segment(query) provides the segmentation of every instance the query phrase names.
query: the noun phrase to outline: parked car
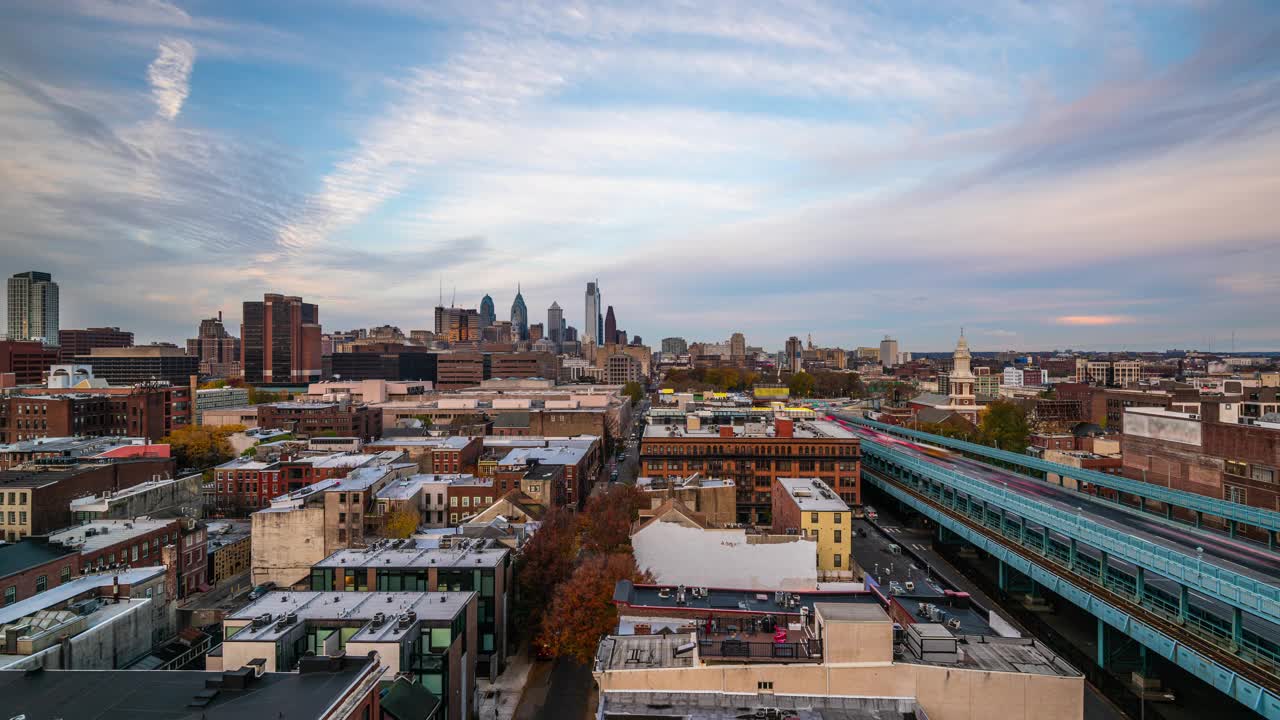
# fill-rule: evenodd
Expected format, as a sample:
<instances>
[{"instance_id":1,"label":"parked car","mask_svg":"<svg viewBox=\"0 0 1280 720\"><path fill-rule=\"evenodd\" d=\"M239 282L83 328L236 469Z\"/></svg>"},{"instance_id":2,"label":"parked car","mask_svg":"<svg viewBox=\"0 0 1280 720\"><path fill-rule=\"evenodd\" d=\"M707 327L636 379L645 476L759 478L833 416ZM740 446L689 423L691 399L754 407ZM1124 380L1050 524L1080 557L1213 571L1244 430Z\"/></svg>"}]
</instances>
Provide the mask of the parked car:
<instances>
[{"instance_id":1,"label":"parked car","mask_svg":"<svg viewBox=\"0 0 1280 720\"><path fill-rule=\"evenodd\" d=\"M255 600L260 598L277 587L274 582L268 582L256 586L249 592L248 600Z\"/></svg>"}]
</instances>

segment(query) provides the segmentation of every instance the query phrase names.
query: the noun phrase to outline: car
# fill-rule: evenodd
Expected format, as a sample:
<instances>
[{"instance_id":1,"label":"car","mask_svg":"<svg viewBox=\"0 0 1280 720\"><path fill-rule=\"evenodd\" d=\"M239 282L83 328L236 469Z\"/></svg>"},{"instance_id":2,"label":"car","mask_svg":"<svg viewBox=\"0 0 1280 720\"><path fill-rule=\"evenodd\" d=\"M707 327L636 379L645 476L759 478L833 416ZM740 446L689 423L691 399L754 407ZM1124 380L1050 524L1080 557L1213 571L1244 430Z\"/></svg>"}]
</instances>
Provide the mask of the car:
<instances>
[{"instance_id":1,"label":"car","mask_svg":"<svg viewBox=\"0 0 1280 720\"><path fill-rule=\"evenodd\" d=\"M248 596L248 600L256 600L260 598L277 587L274 582L267 582L254 587L250 592Z\"/></svg>"}]
</instances>

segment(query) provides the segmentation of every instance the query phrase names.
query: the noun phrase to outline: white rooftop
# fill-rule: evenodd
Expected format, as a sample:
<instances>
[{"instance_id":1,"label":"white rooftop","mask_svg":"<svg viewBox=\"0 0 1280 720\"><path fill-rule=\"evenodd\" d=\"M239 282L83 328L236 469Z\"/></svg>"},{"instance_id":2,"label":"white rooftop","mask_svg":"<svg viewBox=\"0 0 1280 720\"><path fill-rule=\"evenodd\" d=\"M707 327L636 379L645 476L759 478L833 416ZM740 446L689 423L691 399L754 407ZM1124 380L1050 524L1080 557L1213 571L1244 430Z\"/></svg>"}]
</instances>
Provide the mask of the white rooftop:
<instances>
[{"instance_id":1,"label":"white rooftop","mask_svg":"<svg viewBox=\"0 0 1280 720\"><path fill-rule=\"evenodd\" d=\"M825 482L817 478L778 478L777 482L796 503L802 512L844 512L849 510L848 506Z\"/></svg>"},{"instance_id":2,"label":"white rooftop","mask_svg":"<svg viewBox=\"0 0 1280 720\"><path fill-rule=\"evenodd\" d=\"M161 519L138 518L130 520L116 519L95 520L76 526L54 532L49 535L49 542L60 544L77 550L81 553L88 553L121 543L146 534L175 524L175 519Z\"/></svg>"},{"instance_id":3,"label":"white rooftop","mask_svg":"<svg viewBox=\"0 0 1280 720\"><path fill-rule=\"evenodd\" d=\"M130 585L147 581L165 573L165 567L145 567L119 570L81 576L20 601L0 608L0 625L7 624L44 609L67 601L97 588L111 586L118 580L121 585Z\"/></svg>"},{"instance_id":4,"label":"white rooftop","mask_svg":"<svg viewBox=\"0 0 1280 720\"><path fill-rule=\"evenodd\" d=\"M534 460L541 464L564 465L575 465L583 459L587 452L587 448L565 445L561 446L526 448L514 448L500 461L499 465L525 465Z\"/></svg>"}]
</instances>

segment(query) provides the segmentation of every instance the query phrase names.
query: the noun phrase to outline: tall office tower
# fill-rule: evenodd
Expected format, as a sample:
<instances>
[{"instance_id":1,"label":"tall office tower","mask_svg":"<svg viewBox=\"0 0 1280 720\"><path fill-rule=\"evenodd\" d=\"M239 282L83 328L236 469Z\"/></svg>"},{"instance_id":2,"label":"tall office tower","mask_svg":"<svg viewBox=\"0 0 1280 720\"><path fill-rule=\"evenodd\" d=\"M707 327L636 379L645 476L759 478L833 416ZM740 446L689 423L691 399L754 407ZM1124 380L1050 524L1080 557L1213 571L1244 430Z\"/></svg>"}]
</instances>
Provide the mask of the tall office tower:
<instances>
[{"instance_id":1,"label":"tall office tower","mask_svg":"<svg viewBox=\"0 0 1280 720\"><path fill-rule=\"evenodd\" d=\"M880 344L880 362L883 367L890 368L895 367L898 363L898 342L890 337L886 335Z\"/></svg>"},{"instance_id":2,"label":"tall office tower","mask_svg":"<svg viewBox=\"0 0 1280 720\"><path fill-rule=\"evenodd\" d=\"M558 351L563 339L564 322L563 311L556 301L547 310L547 323L546 325L548 337L555 346Z\"/></svg>"},{"instance_id":3,"label":"tall office tower","mask_svg":"<svg viewBox=\"0 0 1280 720\"><path fill-rule=\"evenodd\" d=\"M29 271L13 275L8 281L8 320L7 331L9 340L40 340L46 345L56 345L59 341L59 288L48 272Z\"/></svg>"},{"instance_id":4,"label":"tall office tower","mask_svg":"<svg viewBox=\"0 0 1280 720\"><path fill-rule=\"evenodd\" d=\"M601 312L601 294L598 282L588 282L585 297L585 311L584 324L581 335L582 342L600 344L602 330L600 318Z\"/></svg>"},{"instance_id":5,"label":"tall office tower","mask_svg":"<svg viewBox=\"0 0 1280 720\"><path fill-rule=\"evenodd\" d=\"M198 329L197 337L188 339L186 345L188 355L196 356L199 360L201 374L220 376L233 376L239 371L240 351L240 339L228 333L223 324L221 310L216 317L202 319Z\"/></svg>"},{"instance_id":6,"label":"tall office tower","mask_svg":"<svg viewBox=\"0 0 1280 720\"><path fill-rule=\"evenodd\" d=\"M686 340L681 337L668 337L661 340L661 351L665 354L680 355L688 353L688 345Z\"/></svg>"},{"instance_id":7,"label":"tall office tower","mask_svg":"<svg viewBox=\"0 0 1280 720\"><path fill-rule=\"evenodd\" d=\"M474 309L436 306L435 311L435 339L451 343L480 341L482 334L482 322L480 313ZM490 323L490 327L497 323Z\"/></svg>"},{"instance_id":8,"label":"tall office tower","mask_svg":"<svg viewBox=\"0 0 1280 720\"><path fill-rule=\"evenodd\" d=\"M733 333L729 341L730 351L730 356L735 360L741 360L746 358L746 349L745 336L740 333Z\"/></svg>"},{"instance_id":9,"label":"tall office tower","mask_svg":"<svg viewBox=\"0 0 1280 720\"><path fill-rule=\"evenodd\" d=\"M483 298L480 307L479 312L480 328L492 326L496 320L496 314L494 302L487 293Z\"/></svg>"},{"instance_id":10,"label":"tall office tower","mask_svg":"<svg viewBox=\"0 0 1280 720\"><path fill-rule=\"evenodd\" d=\"M787 369L793 372L797 372L803 369L803 345L798 337L792 336L787 340L785 348L785 360Z\"/></svg>"},{"instance_id":11,"label":"tall office tower","mask_svg":"<svg viewBox=\"0 0 1280 720\"><path fill-rule=\"evenodd\" d=\"M511 316L512 332L516 340L529 340L528 321L528 310L520 289L518 285L517 293L511 307Z\"/></svg>"},{"instance_id":12,"label":"tall office tower","mask_svg":"<svg viewBox=\"0 0 1280 720\"><path fill-rule=\"evenodd\" d=\"M604 332L603 336L604 340L604 344L616 344L618 341L617 334L617 323L613 307L610 305L607 309L604 322Z\"/></svg>"},{"instance_id":13,"label":"tall office tower","mask_svg":"<svg viewBox=\"0 0 1280 720\"><path fill-rule=\"evenodd\" d=\"M252 384L300 384L318 381L321 376L321 333L317 305L302 302L300 297L268 293L261 302L244 301L241 331L241 364L245 382Z\"/></svg>"}]
</instances>

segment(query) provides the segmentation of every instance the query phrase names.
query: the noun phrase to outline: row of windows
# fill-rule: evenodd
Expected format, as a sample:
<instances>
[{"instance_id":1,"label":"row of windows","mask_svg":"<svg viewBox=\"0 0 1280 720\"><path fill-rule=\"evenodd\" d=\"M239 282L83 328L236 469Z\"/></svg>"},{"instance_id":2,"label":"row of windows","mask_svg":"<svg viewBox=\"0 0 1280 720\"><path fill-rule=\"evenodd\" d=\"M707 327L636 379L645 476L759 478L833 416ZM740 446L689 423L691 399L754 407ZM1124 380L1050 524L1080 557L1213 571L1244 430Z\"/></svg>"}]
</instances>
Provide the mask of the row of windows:
<instances>
[{"instance_id":1,"label":"row of windows","mask_svg":"<svg viewBox=\"0 0 1280 720\"><path fill-rule=\"evenodd\" d=\"M461 505L461 507L471 507L471 496L461 496L461 504L457 495L449 498L451 507L457 507ZM493 496L487 496L483 498L483 505L480 497L475 497L474 507L487 507L493 504Z\"/></svg>"},{"instance_id":2,"label":"row of windows","mask_svg":"<svg viewBox=\"0 0 1280 720\"><path fill-rule=\"evenodd\" d=\"M857 454L858 444L820 445L798 445L779 443L765 443L763 444L735 445L680 444L646 445L642 451L642 455L725 455L788 456L805 455L826 456L830 455L853 456Z\"/></svg>"},{"instance_id":3,"label":"row of windows","mask_svg":"<svg viewBox=\"0 0 1280 720\"><path fill-rule=\"evenodd\" d=\"M7 514L7 524L12 525L25 525L27 522L28 514L24 511L15 512L10 510ZM0 521L3 521L5 514L0 512Z\"/></svg>"},{"instance_id":4,"label":"row of windows","mask_svg":"<svg viewBox=\"0 0 1280 720\"><path fill-rule=\"evenodd\" d=\"M1262 466L1256 465L1251 466L1247 463L1239 461L1227 460L1225 463L1225 470L1227 474L1251 479L1258 482L1271 483L1276 483L1276 474L1274 469Z\"/></svg>"},{"instance_id":5,"label":"row of windows","mask_svg":"<svg viewBox=\"0 0 1280 720\"><path fill-rule=\"evenodd\" d=\"M7 495L7 504L14 505L14 504L25 505L27 504L27 492L9 492L7 493L0 493L0 504L5 504L5 498ZM15 498L17 499L15 503Z\"/></svg>"}]
</instances>

